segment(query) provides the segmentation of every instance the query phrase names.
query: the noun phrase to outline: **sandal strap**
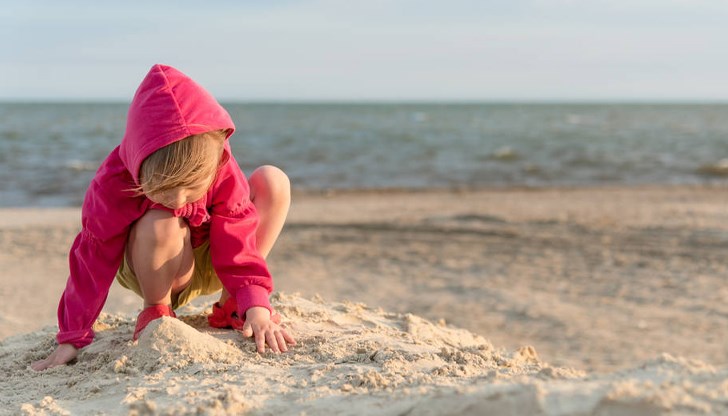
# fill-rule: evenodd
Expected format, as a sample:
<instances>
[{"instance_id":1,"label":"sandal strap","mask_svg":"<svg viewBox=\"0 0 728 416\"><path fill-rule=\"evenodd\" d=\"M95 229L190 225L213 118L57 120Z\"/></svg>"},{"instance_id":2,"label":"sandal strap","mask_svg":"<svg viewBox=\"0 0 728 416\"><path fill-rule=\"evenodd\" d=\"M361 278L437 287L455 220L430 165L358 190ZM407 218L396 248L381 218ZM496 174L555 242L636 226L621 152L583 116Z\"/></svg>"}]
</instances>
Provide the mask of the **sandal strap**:
<instances>
[{"instance_id":1,"label":"sandal strap","mask_svg":"<svg viewBox=\"0 0 728 416\"><path fill-rule=\"evenodd\" d=\"M212 313L207 316L208 322L211 327L218 328L230 328L241 331L245 323L245 317L239 317L237 309L237 303L233 297L229 297L226 302L222 305L218 302L214 303L212 309ZM281 316L276 311L272 311L271 320L278 324L281 322Z\"/></svg>"},{"instance_id":2,"label":"sandal strap","mask_svg":"<svg viewBox=\"0 0 728 416\"><path fill-rule=\"evenodd\" d=\"M148 325L151 322L162 317L167 316L176 318L176 315L173 309L168 305L153 305L146 308L141 311L138 316L134 333L133 340L138 340L141 333Z\"/></svg>"}]
</instances>

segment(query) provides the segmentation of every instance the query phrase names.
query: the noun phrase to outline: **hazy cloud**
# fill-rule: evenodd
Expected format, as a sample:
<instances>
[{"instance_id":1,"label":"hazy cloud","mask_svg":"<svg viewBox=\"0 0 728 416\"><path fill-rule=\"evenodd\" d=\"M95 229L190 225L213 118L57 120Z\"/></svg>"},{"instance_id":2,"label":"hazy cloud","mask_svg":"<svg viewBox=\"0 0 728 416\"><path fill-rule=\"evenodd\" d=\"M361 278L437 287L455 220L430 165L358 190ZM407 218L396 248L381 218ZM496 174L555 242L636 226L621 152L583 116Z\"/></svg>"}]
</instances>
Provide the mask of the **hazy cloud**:
<instances>
[{"instance_id":1,"label":"hazy cloud","mask_svg":"<svg viewBox=\"0 0 728 416\"><path fill-rule=\"evenodd\" d=\"M726 56L728 3L705 0L568 1L564 0L495 1L454 1L372 0L365 2L321 0L279 2L223 1L204 4L190 1L172 2L33 2L15 1L0 10L0 34L6 41L0 56L0 98L39 99L128 99L149 67L156 62L168 63L188 72L221 98L242 100L315 99L463 99L467 100L630 99L693 99L724 100L728 95L728 84L723 81L728 64Z\"/></svg>"}]
</instances>

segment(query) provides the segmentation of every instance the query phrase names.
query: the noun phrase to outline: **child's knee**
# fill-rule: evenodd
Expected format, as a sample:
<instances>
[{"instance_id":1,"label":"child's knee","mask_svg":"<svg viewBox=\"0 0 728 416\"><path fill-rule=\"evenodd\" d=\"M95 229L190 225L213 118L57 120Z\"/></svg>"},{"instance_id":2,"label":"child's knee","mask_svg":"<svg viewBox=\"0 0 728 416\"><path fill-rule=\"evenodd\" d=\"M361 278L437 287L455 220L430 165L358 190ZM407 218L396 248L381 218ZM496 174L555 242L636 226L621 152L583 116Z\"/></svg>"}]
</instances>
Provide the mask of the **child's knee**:
<instances>
[{"instance_id":1,"label":"child's knee","mask_svg":"<svg viewBox=\"0 0 728 416\"><path fill-rule=\"evenodd\" d=\"M160 210L149 210L134 224L132 232L132 238L137 241L142 241L155 246L177 245L185 239L188 233L188 229L186 223L180 218L174 217L172 213Z\"/></svg>"},{"instance_id":2,"label":"child's knee","mask_svg":"<svg viewBox=\"0 0 728 416\"><path fill-rule=\"evenodd\" d=\"M253 172L249 180L251 188L251 198L264 197L280 201L285 201L290 199L290 181L287 175L280 168L270 165L266 165L258 168Z\"/></svg>"}]
</instances>

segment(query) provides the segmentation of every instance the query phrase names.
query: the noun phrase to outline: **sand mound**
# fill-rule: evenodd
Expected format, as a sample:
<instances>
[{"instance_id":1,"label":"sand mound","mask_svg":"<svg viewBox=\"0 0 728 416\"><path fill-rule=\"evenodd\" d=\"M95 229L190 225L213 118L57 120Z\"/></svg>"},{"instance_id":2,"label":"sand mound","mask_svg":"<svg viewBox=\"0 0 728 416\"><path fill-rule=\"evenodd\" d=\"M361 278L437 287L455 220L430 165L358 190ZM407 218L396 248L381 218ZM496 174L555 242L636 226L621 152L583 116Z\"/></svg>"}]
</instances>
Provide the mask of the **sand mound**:
<instances>
[{"instance_id":1,"label":"sand mound","mask_svg":"<svg viewBox=\"0 0 728 416\"><path fill-rule=\"evenodd\" d=\"M394 314L351 303L326 303L319 299L307 300L297 296L277 294L273 302L300 343L287 354L257 355L253 342L232 331L216 330L207 327L203 309L194 310L179 319L164 318L149 325L137 343L130 341L134 323L132 316L104 315L97 322L98 340L82 351L75 364L37 373L29 369L29 363L48 354L54 347L54 328L5 339L0 346L1 391L0 411L8 414L51 415L134 414L138 415L219 414L546 414L550 415L595 414L728 413L728 370L665 355L634 369L608 375L592 376L570 369L552 367L541 361L533 347L523 347L511 353L493 347L488 341L469 332L407 314Z\"/></svg>"},{"instance_id":2,"label":"sand mound","mask_svg":"<svg viewBox=\"0 0 728 416\"><path fill-rule=\"evenodd\" d=\"M129 358L123 364L124 368L130 367L149 372L165 367L173 369L181 369L193 364L233 364L241 361L243 354L236 346L224 342L208 334L199 331L177 319L166 317L151 323L140 336L137 348L135 347Z\"/></svg>"}]
</instances>

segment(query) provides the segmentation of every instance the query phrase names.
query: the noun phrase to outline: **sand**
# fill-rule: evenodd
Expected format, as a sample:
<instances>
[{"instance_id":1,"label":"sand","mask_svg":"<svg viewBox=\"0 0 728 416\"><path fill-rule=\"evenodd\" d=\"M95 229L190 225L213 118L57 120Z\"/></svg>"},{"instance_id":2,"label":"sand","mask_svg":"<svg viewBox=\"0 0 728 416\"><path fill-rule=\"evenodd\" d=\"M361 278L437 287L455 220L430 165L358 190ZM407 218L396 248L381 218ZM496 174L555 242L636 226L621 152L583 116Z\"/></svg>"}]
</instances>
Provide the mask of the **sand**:
<instances>
[{"instance_id":1,"label":"sand","mask_svg":"<svg viewBox=\"0 0 728 416\"><path fill-rule=\"evenodd\" d=\"M137 344L130 340L140 301L116 285L97 325L98 339L80 353L77 363L35 374L28 363L47 354L54 348L54 314L67 272L66 253L78 229L79 209L8 209L0 211L0 293L5 301L0 306L0 413L45 415L76 414L524 414L570 415L675 414L728 414L728 290L725 254L728 249L728 189L719 187L656 187L638 188L392 192L360 192L296 195L288 224L269 261L278 289L272 300L299 343L290 353L258 355L251 341L234 332L208 328L204 317L213 298L201 299L179 311L180 320L164 319L151 324Z\"/></svg>"}]
</instances>

